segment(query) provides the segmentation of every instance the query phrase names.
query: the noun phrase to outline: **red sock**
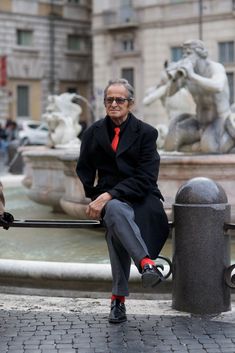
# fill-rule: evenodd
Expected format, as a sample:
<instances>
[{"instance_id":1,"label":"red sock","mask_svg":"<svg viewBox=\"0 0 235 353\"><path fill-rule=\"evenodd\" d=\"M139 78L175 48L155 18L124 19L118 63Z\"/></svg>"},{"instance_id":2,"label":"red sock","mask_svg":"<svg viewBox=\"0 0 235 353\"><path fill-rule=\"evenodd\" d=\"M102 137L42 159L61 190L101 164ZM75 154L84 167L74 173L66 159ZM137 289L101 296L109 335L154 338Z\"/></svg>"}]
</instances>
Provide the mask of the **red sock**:
<instances>
[{"instance_id":1,"label":"red sock","mask_svg":"<svg viewBox=\"0 0 235 353\"><path fill-rule=\"evenodd\" d=\"M155 262L149 258L147 257L143 258L140 262L140 265L142 269L143 269L143 268L146 264L155 265Z\"/></svg>"},{"instance_id":2,"label":"red sock","mask_svg":"<svg viewBox=\"0 0 235 353\"><path fill-rule=\"evenodd\" d=\"M112 295L111 297L111 301L115 300L116 299L120 300L121 303L124 303L125 301L125 296Z\"/></svg>"}]
</instances>

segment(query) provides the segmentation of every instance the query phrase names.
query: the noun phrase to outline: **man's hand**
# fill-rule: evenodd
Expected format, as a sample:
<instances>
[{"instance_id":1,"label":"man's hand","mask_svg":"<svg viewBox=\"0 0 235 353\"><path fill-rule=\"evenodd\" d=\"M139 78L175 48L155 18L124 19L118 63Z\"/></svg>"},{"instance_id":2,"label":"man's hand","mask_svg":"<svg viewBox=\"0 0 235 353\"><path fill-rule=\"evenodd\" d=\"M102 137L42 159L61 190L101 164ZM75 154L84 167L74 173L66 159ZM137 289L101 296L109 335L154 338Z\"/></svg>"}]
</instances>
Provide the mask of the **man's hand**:
<instances>
[{"instance_id":1,"label":"man's hand","mask_svg":"<svg viewBox=\"0 0 235 353\"><path fill-rule=\"evenodd\" d=\"M109 193L105 192L99 196L93 201L89 204L86 210L86 213L89 218L94 219L100 219L101 217L101 212L104 207L108 201L109 201L113 198L112 197Z\"/></svg>"},{"instance_id":2,"label":"man's hand","mask_svg":"<svg viewBox=\"0 0 235 353\"><path fill-rule=\"evenodd\" d=\"M13 215L7 212L5 212L1 215L0 216L0 226L1 226L6 230L8 230L10 226L14 221L14 219Z\"/></svg>"}]
</instances>

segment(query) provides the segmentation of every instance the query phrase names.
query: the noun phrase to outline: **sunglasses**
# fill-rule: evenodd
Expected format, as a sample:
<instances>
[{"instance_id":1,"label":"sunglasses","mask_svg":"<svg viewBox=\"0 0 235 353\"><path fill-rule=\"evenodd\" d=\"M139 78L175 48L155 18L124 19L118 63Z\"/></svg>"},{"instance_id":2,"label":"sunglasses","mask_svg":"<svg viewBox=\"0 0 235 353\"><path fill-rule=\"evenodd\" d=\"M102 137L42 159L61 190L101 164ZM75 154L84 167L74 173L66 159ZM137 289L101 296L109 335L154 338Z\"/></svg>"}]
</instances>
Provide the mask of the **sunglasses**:
<instances>
[{"instance_id":1,"label":"sunglasses","mask_svg":"<svg viewBox=\"0 0 235 353\"><path fill-rule=\"evenodd\" d=\"M104 100L104 104L107 105L111 105L115 100L116 104L121 105L122 105L126 102L124 101L128 101L132 100L128 98L116 97L106 97Z\"/></svg>"}]
</instances>

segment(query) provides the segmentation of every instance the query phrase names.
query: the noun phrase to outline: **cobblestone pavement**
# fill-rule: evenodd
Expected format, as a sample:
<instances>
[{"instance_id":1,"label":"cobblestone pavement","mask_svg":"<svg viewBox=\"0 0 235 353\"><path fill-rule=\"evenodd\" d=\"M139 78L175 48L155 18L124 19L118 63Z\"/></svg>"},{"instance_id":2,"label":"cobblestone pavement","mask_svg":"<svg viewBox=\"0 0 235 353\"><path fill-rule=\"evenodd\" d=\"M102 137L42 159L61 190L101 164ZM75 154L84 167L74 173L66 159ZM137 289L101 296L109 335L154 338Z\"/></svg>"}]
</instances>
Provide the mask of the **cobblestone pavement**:
<instances>
[{"instance_id":1,"label":"cobblestone pavement","mask_svg":"<svg viewBox=\"0 0 235 353\"><path fill-rule=\"evenodd\" d=\"M195 316L171 310L171 300L141 300L129 299L127 302L128 322L120 324L109 324L107 320L109 309L109 300L104 299L68 298L59 298L32 296L21 296L0 294L0 353L135 353L188 352L193 353L208 352L212 353L223 352L235 352L235 306L232 311L215 316Z\"/></svg>"}]
</instances>

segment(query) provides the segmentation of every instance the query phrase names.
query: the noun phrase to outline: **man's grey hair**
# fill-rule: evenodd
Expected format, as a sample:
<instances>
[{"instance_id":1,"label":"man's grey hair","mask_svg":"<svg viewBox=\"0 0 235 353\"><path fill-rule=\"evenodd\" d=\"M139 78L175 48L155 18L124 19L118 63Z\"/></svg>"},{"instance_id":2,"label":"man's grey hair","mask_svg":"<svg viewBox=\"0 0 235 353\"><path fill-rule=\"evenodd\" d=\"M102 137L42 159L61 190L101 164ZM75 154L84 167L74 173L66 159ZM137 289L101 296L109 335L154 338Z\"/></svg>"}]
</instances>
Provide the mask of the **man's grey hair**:
<instances>
[{"instance_id":1,"label":"man's grey hair","mask_svg":"<svg viewBox=\"0 0 235 353\"><path fill-rule=\"evenodd\" d=\"M106 97L108 88L112 85L122 85L127 89L128 95L128 99L133 101L134 99L134 89L126 79L122 78L118 79L109 80L108 85L105 87L104 92L104 98Z\"/></svg>"}]
</instances>

